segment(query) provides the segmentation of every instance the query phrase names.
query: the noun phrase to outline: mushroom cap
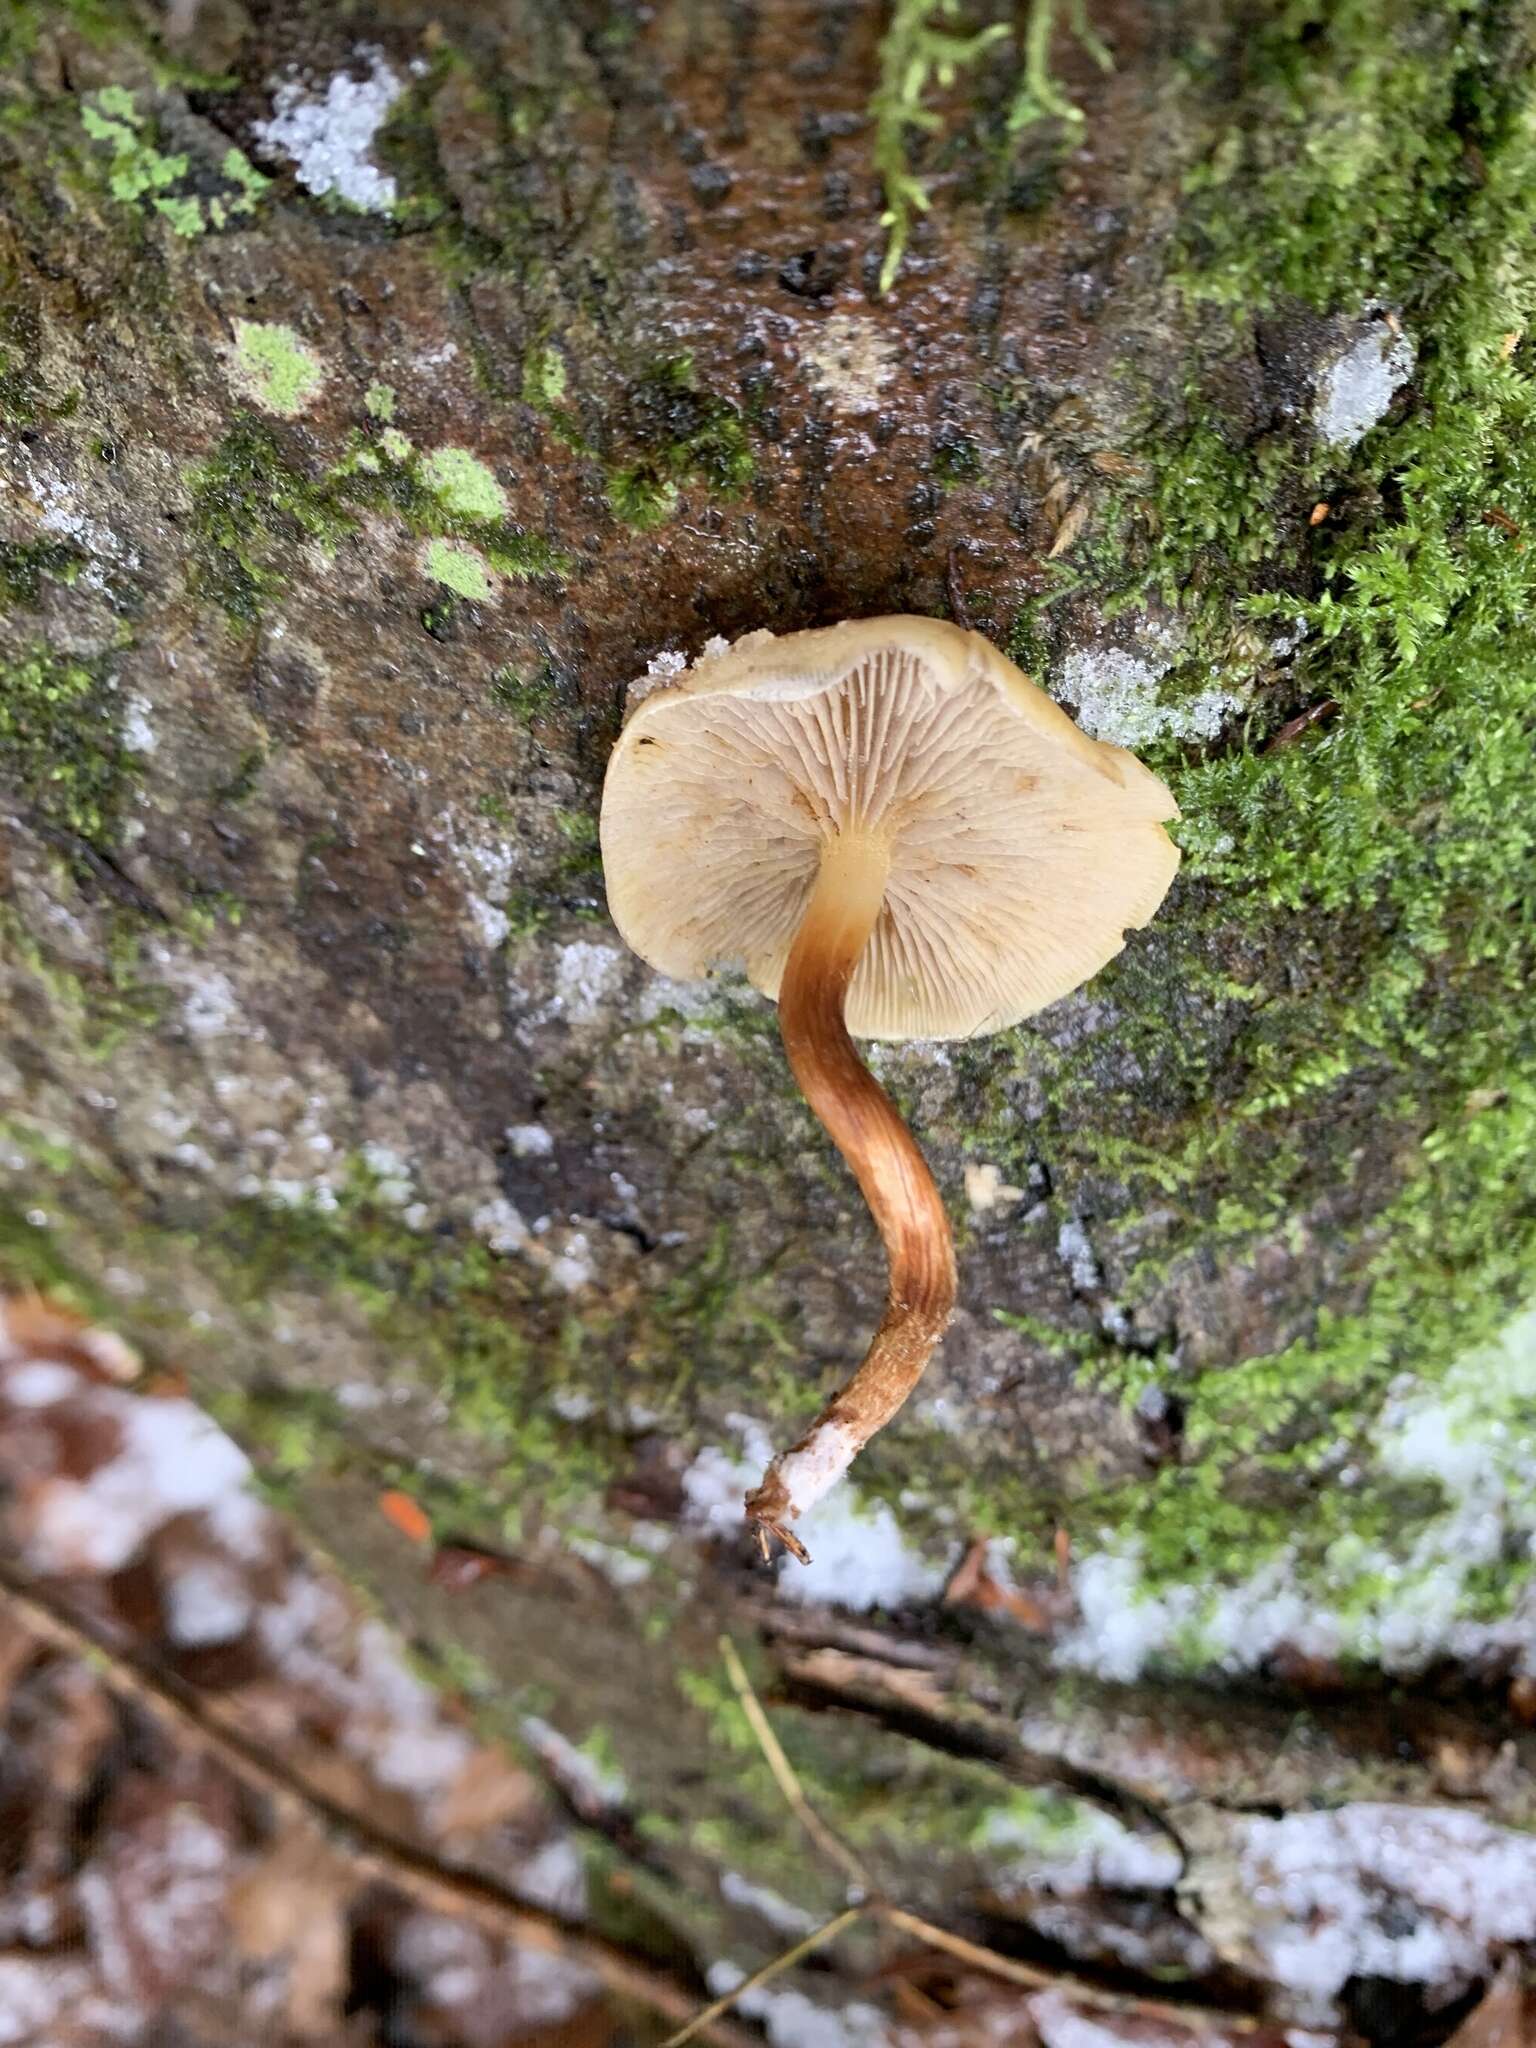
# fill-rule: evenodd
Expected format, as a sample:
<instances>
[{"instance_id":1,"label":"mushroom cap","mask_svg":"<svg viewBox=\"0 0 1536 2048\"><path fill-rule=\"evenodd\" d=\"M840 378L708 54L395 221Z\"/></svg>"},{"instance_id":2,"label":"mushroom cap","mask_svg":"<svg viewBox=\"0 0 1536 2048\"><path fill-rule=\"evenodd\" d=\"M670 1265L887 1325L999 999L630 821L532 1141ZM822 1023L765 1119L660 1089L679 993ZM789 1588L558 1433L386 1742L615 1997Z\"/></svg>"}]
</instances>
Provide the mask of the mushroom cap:
<instances>
[{"instance_id":1,"label":"mushroom cap","mask_svg":"<svg viewBox=\"0 0 1536 2048\"><path fill-rule=\"evenodd\" d=\"M889 1039L974 1037L1007 1027L1079 986L1122 949L1126 932L1151 919L1174 877L1180 854L1161 824L1179 814L1167 787L1126 750L1093 740L983 637L935 619L897 615L784 636L758 631L635 701L606 770L600 837L610 911L630 948L671 978L695 979L738 962L758 989L774 998L828 841L864 833L884 842L890 861L885 901L847 992L846 1022L854 1035Z\"/></svg>"}]
</instances>

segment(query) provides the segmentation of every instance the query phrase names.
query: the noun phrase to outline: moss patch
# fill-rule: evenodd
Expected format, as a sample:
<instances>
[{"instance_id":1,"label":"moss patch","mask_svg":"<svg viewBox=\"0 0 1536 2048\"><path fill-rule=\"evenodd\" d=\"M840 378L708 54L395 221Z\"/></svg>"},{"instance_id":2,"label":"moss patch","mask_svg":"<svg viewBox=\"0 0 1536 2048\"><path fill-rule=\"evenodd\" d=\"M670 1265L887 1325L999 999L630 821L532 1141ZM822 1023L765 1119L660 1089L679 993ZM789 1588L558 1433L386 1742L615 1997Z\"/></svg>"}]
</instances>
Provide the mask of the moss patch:
<instances>
[{"instance_id":1,"label":"moss patch","mask_svg":"<svg viewBox=\"0 0 1536 2048\"><path fill-rule=\"evenodd\" d=\"M630 387L625 404L625 438L643 451L635 458L610 469L606 492L610 509L621 522L643 530L663 523L676 508L682 486L693 479L725 495L737 492L751 480L755 466L739 411L729 402L698 387L692 357L685 355L665 360Z\"/></svg>"},{"instance_id":2,"label":"moss patch","mask_svg":"<svg viewBox=\"0 0 1536 2048\"><path fill-rule=\"evenodd\" d=\"M463 595L489 595L479 582L490 573L516 578L563 571L564 561L546 542L503 517L488 520L454 508L423 476L421 461L404 435L389 427L374 441L355 435L337 460L317 478L301 466L278 430L249 414L237 419L208 461L190 472L199 558L193 586L241 624L256 619L266 598L281 585L284 557L301 538L332 548L354 531L363 512L398 521L405 532L442 546L427 553L428 573Z\"/></svg>"},{"instance_id":3,"label":"moss patch","mask_svg":"<svg viewBox=\"0 0 1536 2048\"><path fill-rule=\"evenodd\" d=\"M42 824L94 848L108 848L114 839L132 763L121 741L119 704L104 680L102 663L81 663L38 644L0 667L0 774Z\"/></svg>"},{"instance_id":4,"label":"moss patch","mask_svg":"<svg viewBox=\"0 0 1536 2048\"><path fill-rule=\"evenodd\" d=\"M320 358L285 324L236 320L233 365L235 381L245 395L266 410L286 417L302 411L319 390L325 374Z\"/></svg>"},{"instance_id":5,"label":"moss patch","mask_svg":"<svg viewBox=\"0 0 1536 2048\"><path fill-rule=\"evenodd\" d=\"M1346 454L1319 447L1303 415L1251 442L1223 423L1197 381L1183 430L1155 414L1125 452L1155 483L1124 487L1086 558L1106 612L1159 600L1174 610L1181 644L1162 689L1170 699L1237 674L1254 703L1247 730L1202 751L1160 742L1149 755L1179 797L1186 859L1178 903L1094 988L1114 1010L1115 1080L1099 1040L1063 1047L1027 1029L1008 1056L974 1055L995 1109L987 1137L1017 1143L1010 1083L1027 1066L1048 1098L1032 1139L1055 1176L1059 1215L1106 1213L1127 1256L1121 1306L1153 1301L1173 1271L1237 1265L1322 1204L1347 1218L1324 1225L1340 1279L1366 1295L1360 1314L1321 1313L1305 1342L1193 1374L1095 1342L1085 1371L1118 1371L1129 1397L1150 1376L1171 1379L1188 1408L1187 1461L1068 1511L1081 1534L1134 1534L1153 1584L1246 1574L1297 1546L1317 1564L1349 1533L1406 1547L1438 1504L1433 1487L1415 1505L1368 1475L1386 1386L1404 1371L1431 1381L1509 1315L1536 1273L1536 1025L1526 993L1536 969L1536 498L1534 358L1522 338L1536 300L1536 163L1526 106L1531 56L1506 12L1318 3L1274 8L1241 47L1243 97L1193 187L1179 290L1189 306L1236 308L1226 346L1247 347L1252 319L1298 320L1297 296L1347 315L1384 282L1419 353L1411 399ZM1293 713L1326 702L1337 711L1277 747L1264 744ZM1357 1489L1332 1483L1342 1460L1368 1472ZM1050 626L1043 609L1021 623L1024 638Z\"/></svg>"},{"instance_id":6,"label":"moss patch","mask_svg":"<svg viewBox=\"0 0 1536 2048\"><path fill-rule=\"evenodd\" d=\"M0 543L0 610L37 605L40 596L44 577L72 584L87 559L80 550L66 542L41 540L21 543Z\"/></svg>"}]
</instances>

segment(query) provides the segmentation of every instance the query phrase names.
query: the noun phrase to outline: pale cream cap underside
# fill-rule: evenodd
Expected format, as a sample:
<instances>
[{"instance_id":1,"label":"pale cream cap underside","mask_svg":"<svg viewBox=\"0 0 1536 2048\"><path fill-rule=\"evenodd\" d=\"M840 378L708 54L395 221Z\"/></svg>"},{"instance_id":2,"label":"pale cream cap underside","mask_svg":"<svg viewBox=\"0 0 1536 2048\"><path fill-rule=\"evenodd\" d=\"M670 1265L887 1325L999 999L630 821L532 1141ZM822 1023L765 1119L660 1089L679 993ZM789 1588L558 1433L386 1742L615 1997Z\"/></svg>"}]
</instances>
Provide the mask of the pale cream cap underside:
<instances>
[{"instance_id":1,"label":"pale cream cap underside","mask_svg":"<svg viewBox=\"0 0 1536 2048\"><path fill-rule=\"evenodd\" d=\"M610 909L627 944L664 974L685 980L738 964L762 992L774 997L828 839L855 831L882 836L891 856L885 904L850 985L846 1016L856 1036L960 1038L996 1031L1044 1007L1094 975L1157 910L1180 860L1161 824L1178 813L1164 784L1124 750L1088 739L1051 700L980 636L932 619L892 617L785 636L756 633L637 703L611 756L602 802L602 851Z\"/></svg>"}]
</instances>

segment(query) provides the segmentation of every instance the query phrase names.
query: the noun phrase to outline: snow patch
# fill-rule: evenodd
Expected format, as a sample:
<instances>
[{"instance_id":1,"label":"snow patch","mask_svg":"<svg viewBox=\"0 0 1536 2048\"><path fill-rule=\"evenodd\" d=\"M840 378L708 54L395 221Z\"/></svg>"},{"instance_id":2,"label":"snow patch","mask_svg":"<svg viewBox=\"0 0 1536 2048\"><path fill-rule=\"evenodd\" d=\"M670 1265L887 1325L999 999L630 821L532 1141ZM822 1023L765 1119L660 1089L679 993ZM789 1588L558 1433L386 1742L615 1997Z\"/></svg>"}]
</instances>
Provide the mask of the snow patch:
<instances>
[{"instance_id":1,"label":"snow patch","mask_svg":"<svg viewBox=\"0 0 1536 2048\"><path fill-rule=\"evenodd\" d=\"M905 1540L892 1508L883 1503L865 1506L851 1489L844 1485L796 1527L812 1558L806 1566L787 1558L781 1561L777 1590L781 1597L804 1604L831 1604L857 1611L901 1606L934 1598L943 1586L948 1571L930 1563Z\"/></svg>"},{"instance_id":2,"label":"snow patch","mask_svg":"<svg viewBox=\"0 0 1536 2048\"><path fill-rule=\"evenodd\" d=\"M554 1150L554 1141L548 1130L539 1123L506 1126L504 1135L514 1157L520 1160L551 1157Z\"/></svg>"},{"instance_id":3,"label":"snow patch","mask_svg":"<svg viewBox=\"0 0 1536 2048\"><path fill-rule=\"evenodd\" d=\"M375 137L405 85L376 48L368 45L356 53L369 67L367 76L360 80L343 73L332 77L321 94L293 79L275 88L272 119L253 123L253 132L271 155L286 156L294 163L299 183L318 196L333 195L362 210L386 212L397 197L396 180L376 167L371 155Z\"/></svg>"},{"instance_id":4,"label":"snow patch","mask_svg":"<svg viewBox=\"0 0 1536 2048\"><path fill-rule=\"evenodd\" d=\"M1314 417L1320 439L1338 448L1352 447L1385 415L1397 391L1413 375L1417 350L1408 335L1384 321L1372 324L1358 339L1324 366L1317 378Z\"/></svg>"},{"instance_id":5,"label":"snow patch","mask_svg":"<svg viewBox=\"0 0 1536 2048\"><path fill-rule=\"evenodd\" d=\"M818 1923L816 1916L793 1904L771 1889L755 1884L728 1868L721 1873L719 1883L721 1894L729 1903L756 1914L779 1932L791 1936L799 1936L811 1932Z\"/></svg>"},{"instance_id":6,"label":"snow patch","mask_svg":"<svg viewBox=\"0 0 1536 2048\"><path fill-rule=\"evenodd\" d=\"M604 1003L615 991L623 972L623 957L614 947L582 940L561 946L556 968L554 998L551 1009L574 1023L589 1023L600 1015Z\"/></svg>"},{"instance_id":7,"label":"snow patch","mask_svg":"<svg viewBox=\"0 0 1536 2048\"><path fill-rule=\"evenodd\" d=\"M654 692L670 686L689 666L688 656L674 650L663 650L649 658L644 675L630 682L626 694L626 707L631 710Z\"/></svg>"},{"instance_id":8,"label":"snow patch","mask_svg":"<svg viewBox=\"0 0 1536 2048\"><path fill-rule=\"evenodd\" d=\"M887 2022L877 2008L862 2002L852 2002L838 2008L819 2005L802 1992L763 1987L741 1995L736 2008L747 2017L762 2021L772 2048L890 2048L891 2037ZM722 1960L710 1966L705 1976L708 1990L719 1997L742 1983L748 1973L733 1962Z\"/></svg>"},{"instance_id":9,"label":"snow patch","mask_svg":"<svg viewBox=\"0 0 1536 2048\"><path fill-rule=\"evenodd\" d=\"M151 719L152 708L148 699L138 694L133 694L126 699L121 726L121 742L126 751L142 755L154 754L158 746L158 737Z\"/></svg>"},{"instance_id":10,"label":"snow patch","mask_svg":"<svg viewBox=\"0 0 1536 2048\"><path fill-rule=\"evenodd\" d=\"M253 1470L244 1453L193 1404L181 1399L133 1395L98 1388L89 1400L93 1413L117 1421L121 1435L120 1449L83 1480L55 1477L39 1494L28 1550L31 1563L42 1572L112 1572L125 1565L155 1530L180 1512L205 1511L217 1532L238 1554L249 1555L258 1545L268 1513L248 1490Z\"/></svg>"},{"instance_id":11,"label":"snow patch","mask_svg":"<svg viewBox=\"0 0 1536 2048\"><path fill-rule=\"evenodd\" d=\"M182 997L181 1012L184 1028L193 1039L206 1040L239 1031L239 1000L229 977L220 970L204 963L188 963L181 966L176 978ZM168 966L173 964L162 952L159 965Z\"/></svg>"},{"instance_id":12,"label":"snow patch","mask_svg":"<svg viewBox=\"0 0 1536 2048\"><path fill-rule=\"evenodd\" d=\"M978 1847L990 1850L1020 1850L1022 1859L1006 1873L1006 1882L1062 1894L1079 1892L1093 1886L1132 1891L1165 1891L1175 1886L1183 1870L1183 1855L1169 1839L1134 1833L1111 1814L1085 1803L1075 1806L1068 1824L1031 1810L1027 1802L999 1806L987 1815L977 1835Z\"/></svg>"},{"instance_id":13,"label":"snow patch","mask_svg":"<svg viewBox=\"0 0 1536 2048\"><path fill-rule=\"evenodd\" d=\"M725 1419L742 1440L739 1453L713 1446L701 1450L681 1478L688 1519L722 1533L741 1529L745 1492L758 1482L773 1456L772 1444L762 1426L752 1419L735 1413Z\"/></svg>"},{"instance_id":14,"label":"snow patch","mask_svg":"<svg viewBox=\"0 0 1536 2048\"><path fill-rule=\"evenodd\" d=\"M1454 1993L1488 1971L1494 1947L1536 1937L1536 1838L1498 1827L1467 1811L1361 1802L1335 1810L1247 1820L1240 1852L1240 1876L1263 1912L1252 1937L1268 1971L1299 1998L1309 2017L1326 2024L1333 2000L1349 1978L1375 1976Z\"/></svg>"},{"instance_id":15,"label":"snow patch","mask_svg":"<svg viewBox=\"0 0 1536 2048\"><path fill-rule=\"evenodd\" d=\"M202 1648L234 1641L246 1632L254 1613L254 1602L242 1576L230 1563L214 1558L190 1563L175 1574L165 1592L167 1630L171 1641L183 1648Z\"/></svg>"},{"instance_id":16,"label":"snow patch","mask_svg":"<svg viewBox=\"0 0 1536 2048\"><path fill-rule=\"evenodd\" d=\"M1133 1681L1158 1656L1198 1649L1201 1659L1234 1674L1253 1669L1283 1646L1324 1659L1346 1653L1408 1676L1441 1657L1467 1660L1492 1651L1515 1651L1523 1670L1536 1671L1536 1593L1509 1616L1489 1621L1466 1620L1468 1579L1480 1568L1514 1555L1536 1555L1536 1448L1522 1419L1536 1399L1536 1312L1535 1307L1514 1318L1495 1342L1464 1354L1432 1389L1397 1388L1382 1410L1378 1440L1379 1465L1392 1477L1436 1481L1445 1503L1396 1551L1370 1548L1348 1532L1337 1539L1313 1572L1310 1591L1298 1585L1294 1554L1285 1551L1242 1582L1213 1593L1194 1585L1148 1589L1133 1545L1086 1556L1073 1571L1080 1622L1056 1647L1057 1662L1119 1681ZM1350 1596L1364 1581L1381 1587L1367 1603Z\"/></svg>"},{"instance_id":17,"label":"snow patch","mask_svg":"<svg viewBox=\"0 0 1536 2048\"><path fill-rule=\"evenodd\" d=\"M1173 705L1159 702L1158 685L1173 664L1173 651L1139 652L1116 646L1076 648L1064 658L1053 695L1076 707L1076 723L1092 737L1136 751L1161 738L1210 739L1218 736L1228 715L1242 704L1238 693L1213 685Z\"/></svg>"},{"instance_id":18,"label":"snow patch","mask_svg":"<svg viewBox=\"0 0 1536 2048\"><path fill-rule=\"evenodd\" d=\"M1157 2029L1138 2024L1133 2034L1073 2005L1063 1993L1052 1990L1031 1996L1024 2003L1045 2048L1126 2048L1127 2040L1133 2040L1136 2048L1190 2048L1200 2037L1190 2029Z\"/></svg>"},{"instance_id":19,"label":"snow patch","mask_svg":"<svg viewBox=\"0 0 1536 2048\"><path fill-rule=\"evenodd\" d=\"M350 1723L344 1741L383 1783L425 1802L448 1792L470 1762L476 1746L464 1731L443 1722L438 1696L406 1667L389 1633L381 1624L368 1622L359 1630L357 1664L359 1688L371 1712Z\"/></svg>"},{"instance_id":20,"label":"snow patch","mask_svg":"<svg viewBox=\"0 0 1536 2048\"><path fill-rule=\"evenodd\" d=\"M510 930L510 919L504 911L473 891L467 891L465 901L477 938L486 951L494 952L502 945Z\"/></svg>"},{"instance_id":21,"label":"snow patch","mask_svg":"<svg viewBox=\"0 0 1536 2048\"><path fill-rule=\"evenodd\" d=\"M3 1387L5 1399L15 1407L45 1408L78 1391L82 1384L79 1373L61 1362L45 1359L35 1359L14 1366L5 1376Z\"/></svg>"},{"instance_id":22,"label":"snow patch","mask_svg":"<svg viewBox=\"0 0 1536 2048\"><path fill-rule=\"evenodd\" d=\"M590 1756L544 1719L532 1715L523 1717L520 1726L525 1740L546 1765L563 1788L573 1789L597 1807L611 1808L622 1806L628 1798L629 1787L621 1771Z\"/></svg>"},{"instance_id":23,"label":"snow patch","mask_svg":"<svg viewBox=\"0 0 1536 2048\"><path fill-rule=\"evenodd\" d=\"M1058 1256L1069 1271L1073 1288L1080 1293L1091 1293L1103 1288L1103 1276L1087 1232L1080 1220L1071 1218L1059 1227L1057 1245Z\"/></svg>"},{"instance_id":24,"label":"snow patch","mask_svg":"<svg viewBox=\"0 0 1536 2048\"><path fill-rule=\"evenodd\" d=\"M498 1195L480 1206L471 1217L472 1227L494 1252L509 1254L525 1249L529 1240L529 1232L521 1215L506 1197Z\"/></svg>"}]
</instances>

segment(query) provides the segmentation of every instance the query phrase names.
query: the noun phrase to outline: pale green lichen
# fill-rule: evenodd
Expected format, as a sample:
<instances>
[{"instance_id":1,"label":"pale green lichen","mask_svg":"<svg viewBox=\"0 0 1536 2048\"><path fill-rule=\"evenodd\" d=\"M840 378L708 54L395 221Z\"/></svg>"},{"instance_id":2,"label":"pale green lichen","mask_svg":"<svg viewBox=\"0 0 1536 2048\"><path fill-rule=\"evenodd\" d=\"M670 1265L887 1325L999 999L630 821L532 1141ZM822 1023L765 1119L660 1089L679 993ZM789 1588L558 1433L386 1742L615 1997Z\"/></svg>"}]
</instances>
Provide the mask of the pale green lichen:
<instances>
[{"instance_id":1,"label":"pale green lichen","mask_svg":"<svg viewBox=\"0 0 1536 2048\"><path fill-rule=\"evenodd\" d=\"M368 386L364 398L365 407L370 416L381 423L387 424L394 419L395 393L392 387L384 383L375 381Z\"/></svg>"},{"instance_id":2,"label":"pale green lichen","mask_svg":"<svg viewBox=\"0 0 1536 2048\"><path fill-rule=\"evenodd\" d=\"M488 466L470 451L457 445L432 449L421 458L420 471L423 480L452 515L472 522L490 524L506 518L508 511L507 497Z\"/></svg>"},{"instance_id":3,"label":"pale green lichen","mask_svg":"<svg viewBox=\"0 0 1536 2048\"><path fill-rule=\"evenodd\" d=\"M236 320L233 362L234 380L243 392L262 408L285 417L298 414L315 395L324 381L325 370L319 356L286 324Z\"/></svg>"},{"instance_id":4,"label":"pale green lichen","mask_svg":"<svg viewBox=\"0 0 1536 2048\"><path fill-rule=\"evenodd\" d=\"M567 371L564 359L555 347L546 345L529 352L524 364L523 383L523 399L541 411L557 406L564 398L567 386Z\"/></svg>"},{"instance_id":5,"label":"pale green lichen","mask_svg":"<svg viewBox=\"0 0 1536 2048\"><path fill-rule=\"evenodd\" d=\"M424 566L429 576L457 595L473 600L486 600L493 595L494 583L483 559L474 549L460 543L437 539L428 544L424 557Z\"/></svg>"}]
</instances>

